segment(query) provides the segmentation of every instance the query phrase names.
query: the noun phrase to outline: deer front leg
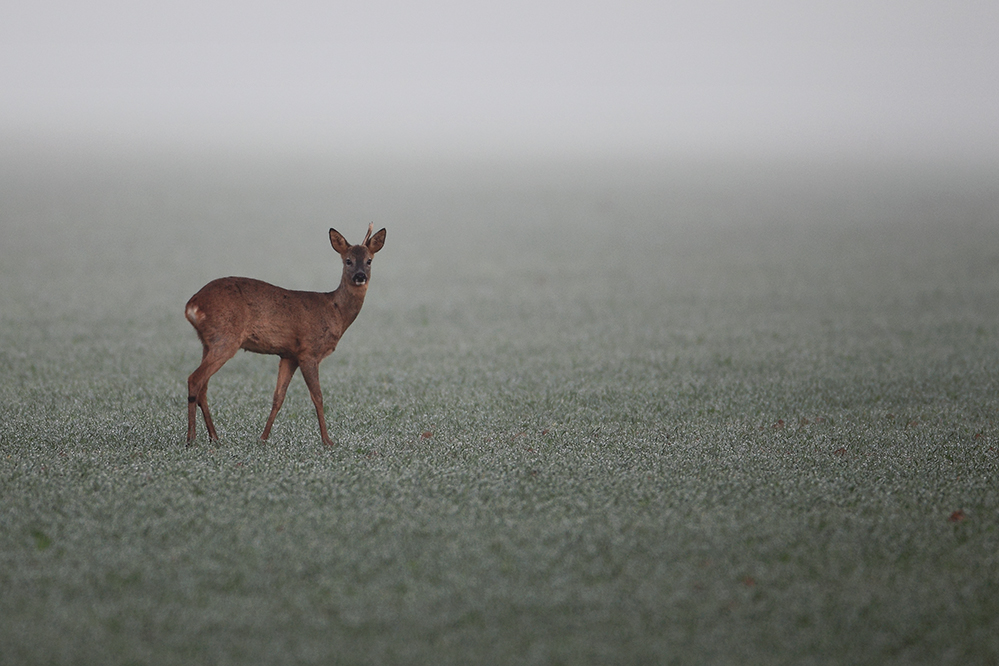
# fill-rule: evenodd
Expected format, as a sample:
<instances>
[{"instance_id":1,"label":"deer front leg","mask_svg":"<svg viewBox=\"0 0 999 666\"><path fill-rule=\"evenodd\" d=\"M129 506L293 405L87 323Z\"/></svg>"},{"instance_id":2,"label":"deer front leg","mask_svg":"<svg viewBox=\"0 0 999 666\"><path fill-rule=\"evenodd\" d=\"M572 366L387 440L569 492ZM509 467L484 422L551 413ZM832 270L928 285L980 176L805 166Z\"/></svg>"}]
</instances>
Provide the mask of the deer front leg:
<instances>
[{"instance_id":1,"label":"deer front leg","mask_svg":"<svg viewBox=\"0 0 999 666\"><path fill-rule=\"evenodd\" d=\"M316 409L322 440L325 445L331 447L336 446L328 435L326 423L324 415L322 393L319 379L318 362L312 361L307 362L300 362L301 371Z\"/></svg>"},{"instance_id":2,"label":"deer front leg","mask_svg":"<svg viewBox=\"0 0 999 666\"><path fill-rule=\"evenodd\" d=\"M272 408L260 439L266 441L269 437L274 420L283 403L287 389L295 372L298 367L298 363L295 359L282 357L279 366L279 370L276 389L274 394Z\"/></svg>"}]
</instances>

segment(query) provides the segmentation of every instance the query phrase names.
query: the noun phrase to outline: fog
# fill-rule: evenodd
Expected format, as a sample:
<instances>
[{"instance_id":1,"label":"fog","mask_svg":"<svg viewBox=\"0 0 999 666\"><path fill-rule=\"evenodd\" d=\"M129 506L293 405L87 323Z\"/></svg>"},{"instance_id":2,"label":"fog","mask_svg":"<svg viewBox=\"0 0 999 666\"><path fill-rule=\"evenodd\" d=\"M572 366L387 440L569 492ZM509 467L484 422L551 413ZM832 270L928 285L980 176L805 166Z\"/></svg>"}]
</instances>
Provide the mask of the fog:
<instances>
[{"instance_id":1,"label":"fog","mask_svg":"<svg viewBox=\"0 0 999 666\"><path fill-rule=\"evenodd\" d=\"M0 136L5 143L132 145L177 149L235 148L407 156L434 154L501 155L812 155L937 158L992 157L999 153L999 4L988 0L944 3L934 0L799 2L792 1L679 3L534 1L493 3L376 1L361 3L289 2L71 2L67 0L9 0L0 7Z\"/></svg>"}]
</instances>

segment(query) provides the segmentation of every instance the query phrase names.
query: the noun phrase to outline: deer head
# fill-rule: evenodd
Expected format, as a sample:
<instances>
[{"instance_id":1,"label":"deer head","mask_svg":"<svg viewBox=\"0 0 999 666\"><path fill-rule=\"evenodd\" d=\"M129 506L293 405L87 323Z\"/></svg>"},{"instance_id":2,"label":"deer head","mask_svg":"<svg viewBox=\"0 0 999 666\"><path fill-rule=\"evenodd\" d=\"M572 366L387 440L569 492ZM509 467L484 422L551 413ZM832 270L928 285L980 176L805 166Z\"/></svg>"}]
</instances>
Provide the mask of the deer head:
<instances>
[{"instance_id":1,"label":"deer head","mask_svg":"<svg viewBox=\"0 0 999 666\"><path fill-rule=\"evenodd\" d=\"M373 224L369 224L368 232L360 245L350 245L340 233L331 228L329 232L332 247L340 254L343 261L343 274L341 283L358 287L365 286L370 278L370 271L373 255L383 247L387 231L383 228L372 236Z\"/></svg>"}]
</instances>

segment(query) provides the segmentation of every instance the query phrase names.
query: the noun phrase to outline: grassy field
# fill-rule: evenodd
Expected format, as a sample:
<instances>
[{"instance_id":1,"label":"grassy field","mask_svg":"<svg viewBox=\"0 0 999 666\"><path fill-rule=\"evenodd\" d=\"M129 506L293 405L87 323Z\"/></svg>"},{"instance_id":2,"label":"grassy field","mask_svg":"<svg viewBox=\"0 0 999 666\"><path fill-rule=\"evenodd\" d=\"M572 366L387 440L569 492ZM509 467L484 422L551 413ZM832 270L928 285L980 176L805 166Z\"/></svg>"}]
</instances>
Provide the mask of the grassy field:
<instances>
[{"instance_id":1,"label":"grassy field","mask_svg":"<svg viewBox=\"0 0 999 666\"><path fill-rule=\"evenodd\" d=\"M265 164L10 154L0 175L0 664L504 663L993 664L999 660L999 188L994 168L796 165L336 165L277 159ZM296 376L269 443L258 441L276 379L277 358L240 353L214 378L209 393L221 439L184 448L187 376L200 360L200 346L182 311L187 298L212 277L243 274L299 289L333 289L340 269L326 237L331 225L357 243L370 221L389 230L362 313L321 371L334 450L324 450L304 383Z\"/></svg>"}]
</instances>

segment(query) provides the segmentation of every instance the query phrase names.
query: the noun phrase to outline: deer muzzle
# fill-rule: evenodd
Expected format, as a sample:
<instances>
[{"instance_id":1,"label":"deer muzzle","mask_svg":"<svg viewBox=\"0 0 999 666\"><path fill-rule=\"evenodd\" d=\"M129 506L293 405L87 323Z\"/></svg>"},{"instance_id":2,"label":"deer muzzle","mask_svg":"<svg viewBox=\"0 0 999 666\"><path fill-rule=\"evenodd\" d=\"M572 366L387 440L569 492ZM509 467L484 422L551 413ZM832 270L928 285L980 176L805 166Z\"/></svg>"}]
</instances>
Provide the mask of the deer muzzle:
<instances>
[{"instance_id":1,"label":"deer muzzle","mask_svg":"<svg viewBox=\"0 0 999 666\"><path fill-rule=\"evenodd\" d=\"M367 282L368 276L363 272L358 272L353 275L352 280L353 283L358 286L363 285Z\"/></svg>"}]
</instances>

